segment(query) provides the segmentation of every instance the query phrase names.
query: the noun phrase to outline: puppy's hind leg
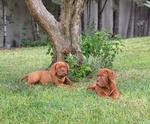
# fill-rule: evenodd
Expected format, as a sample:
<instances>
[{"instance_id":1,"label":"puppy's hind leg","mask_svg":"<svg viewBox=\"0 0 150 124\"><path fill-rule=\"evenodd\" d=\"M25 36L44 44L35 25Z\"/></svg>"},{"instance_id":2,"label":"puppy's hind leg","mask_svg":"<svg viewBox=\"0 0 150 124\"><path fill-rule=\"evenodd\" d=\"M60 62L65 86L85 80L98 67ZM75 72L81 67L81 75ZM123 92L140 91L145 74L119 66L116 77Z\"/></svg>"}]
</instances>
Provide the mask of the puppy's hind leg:
<instances>
[{"instance_id":1,"label":"puppy's hind leg","mask_svg":"<svg viewBox=\"0 0 150 124\"><path fill-rule=\"evenodd\" d=\"M31 82L28 81L27 80L26 85L30 86L34 86L35 85Z\"/></svg>"}]
</instances>

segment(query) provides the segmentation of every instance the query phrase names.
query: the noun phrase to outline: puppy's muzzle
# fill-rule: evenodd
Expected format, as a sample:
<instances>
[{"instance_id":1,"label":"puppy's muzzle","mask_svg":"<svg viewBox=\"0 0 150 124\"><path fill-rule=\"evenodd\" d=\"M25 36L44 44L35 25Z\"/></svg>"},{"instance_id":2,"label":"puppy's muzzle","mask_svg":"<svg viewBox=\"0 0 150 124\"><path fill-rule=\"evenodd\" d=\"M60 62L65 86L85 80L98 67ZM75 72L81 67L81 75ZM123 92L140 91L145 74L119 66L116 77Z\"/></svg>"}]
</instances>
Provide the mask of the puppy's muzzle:
<instances>
[{"instance_id":1,"label":"puppy's muzzle","mask_svg":"<svg viewBox=\"0 0 150 124\"><path fill-rule=\"evenodd\" d=\"M96 85L100 86L101 87L105 87L107 85L102 81L99 80L101 79L97 79L96 81Z\"/></svg>"},{"instance_id":2,"label":"puppy's muzzle","mask_svg":"<svg viewBox=\"0 0 150 124\"><path fill-rule=\"evenodd\" d=\"M62 77L68 75L66 73L62 73L61 77L62 75Z\"/></svg>"},{"instance_id":3,"label":"puppy's muzzle","mask_svg":"<svg viewBox=\"0 0 150 124\"><path fill-rule=\"evenodd\" d=\"M61 76L66 76L67 75L67 71L66 70L62 70L62 72Z\"/></svg>"}]
</instances>

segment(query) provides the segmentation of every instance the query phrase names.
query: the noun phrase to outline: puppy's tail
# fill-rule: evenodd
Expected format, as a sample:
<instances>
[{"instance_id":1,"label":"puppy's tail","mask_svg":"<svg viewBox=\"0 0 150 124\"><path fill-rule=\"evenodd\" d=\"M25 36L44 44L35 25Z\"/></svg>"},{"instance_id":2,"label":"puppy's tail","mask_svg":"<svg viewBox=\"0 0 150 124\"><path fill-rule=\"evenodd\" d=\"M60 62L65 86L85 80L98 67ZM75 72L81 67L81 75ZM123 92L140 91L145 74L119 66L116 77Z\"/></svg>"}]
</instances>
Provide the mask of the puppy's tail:
<instances>
[{"instance_id":1,"label":"puppy's tail","mask_svg":"<svg viewBox=\"0 0 150 124\"><path fill-rule=\"evenodd\" d=\"M23 76L19 81L20 84L22 81L23 80L29 76L27 75Z\"/></svg>"}]
</instances>

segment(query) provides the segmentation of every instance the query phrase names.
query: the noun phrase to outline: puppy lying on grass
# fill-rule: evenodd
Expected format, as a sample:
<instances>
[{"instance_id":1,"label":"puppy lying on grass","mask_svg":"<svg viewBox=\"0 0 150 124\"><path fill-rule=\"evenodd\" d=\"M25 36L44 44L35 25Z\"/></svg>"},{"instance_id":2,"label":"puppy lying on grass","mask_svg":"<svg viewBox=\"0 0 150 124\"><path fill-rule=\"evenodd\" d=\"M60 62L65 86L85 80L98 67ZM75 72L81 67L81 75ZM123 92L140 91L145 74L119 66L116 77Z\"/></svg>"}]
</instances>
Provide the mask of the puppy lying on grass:
<instances>
[{"instance_id":1,"label":"puppy lying on grass","mask_svg":"<svg viewBox=\"0 0 150 124\"><path fill-rule=\"evenodd\" d=\"M113 99L118 99L120 94L119 93L118 89L117 89L115 80L116 76L115 72L109 69L105 68L102 69L98 71L98 72L96 81L92 84L91 84L86 88L90 89L95 90L98 95L102 97L110 98L112 96Z\"/></svg>"},{"instance_id":2,"label":"puppy lying on grass","mask_svg":"<svg viewBox=\"0 0 150 124\"><path fill-rule=\"evenodd\" d=\"M19 81L20 82L26 78L27 78L27 80L26 84L29 85L35 85L35 84L40 82L41 83L43 84L54 83L59 86L70 88L72 87L69 85L64 84L64 82L66 82L70 84L74 84L73 83L67 76L69 69L69 65L65 62L58 62L54 63L51 67L49 72L48 70L38 71L32 72L22 77Z\"/></svg>"}]
</instances>

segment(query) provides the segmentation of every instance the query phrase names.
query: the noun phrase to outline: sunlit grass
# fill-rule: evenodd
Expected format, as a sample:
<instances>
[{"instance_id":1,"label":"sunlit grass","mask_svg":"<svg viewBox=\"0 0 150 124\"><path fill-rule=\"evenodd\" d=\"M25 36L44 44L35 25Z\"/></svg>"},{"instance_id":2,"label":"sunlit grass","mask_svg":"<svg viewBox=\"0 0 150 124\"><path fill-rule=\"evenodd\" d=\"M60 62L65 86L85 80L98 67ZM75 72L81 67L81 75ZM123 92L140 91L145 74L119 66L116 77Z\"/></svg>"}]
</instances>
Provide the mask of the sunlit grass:
<instances>
[{"instance_id":1,"label":"sunlit grass","mask_svg":"<svg viewBox=\"0 0 150 124\"><path fill-rule=\"evenodd\" d=\"M24 48L20 48L8 50L0 50L0 115L0 122L3 124L59 124L126 124L146 124L150 123L149 117L150 117L150 74L150 37L143 38L136 38L124 40L125 43L125 47L122 53L121 53L116 57L113 68L117 74L117 78L116 80L118 88L121 94L118 101L109 100L98 97L95 93L85 89L85 85L86 86L94 81L94 78L89 79L85 79L77 84L72 86L78 88L75 90L57 87L55 84L50 84L46 86L38 85L34 87L29 87L24 84L26 82L18 83L18 79L25 74L36 70L40 70L45 69L50 65L51 59L49 55L46 55L47 47Z\"/></svg>"}]
</instances>

